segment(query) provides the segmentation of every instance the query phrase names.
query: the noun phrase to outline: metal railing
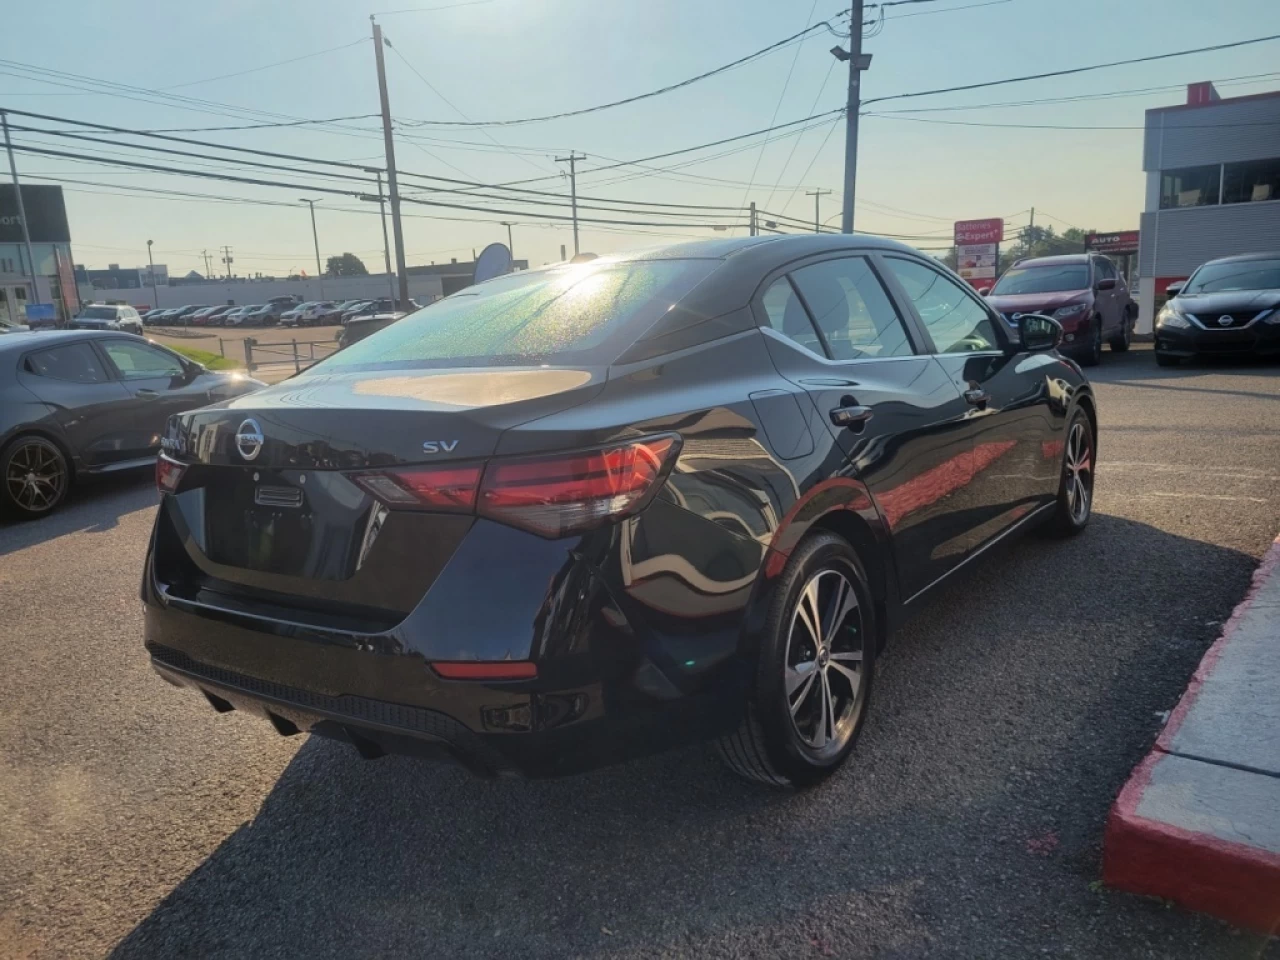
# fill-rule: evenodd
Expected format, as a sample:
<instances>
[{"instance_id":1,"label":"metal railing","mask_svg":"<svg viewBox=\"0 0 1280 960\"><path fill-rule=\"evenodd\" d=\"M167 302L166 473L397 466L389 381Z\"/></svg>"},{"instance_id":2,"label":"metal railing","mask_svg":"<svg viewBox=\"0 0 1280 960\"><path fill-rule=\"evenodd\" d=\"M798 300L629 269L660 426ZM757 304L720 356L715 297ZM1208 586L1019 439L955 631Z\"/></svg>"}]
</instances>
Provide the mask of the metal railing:
<instances>
[{"instance_id":1,"label":"metal railing","mask_svg":"<svg viewBox=\"0 0 1280 960\"><path fill-rule=\"evenodd\" d=\"M292 339L288 342L260 343L253 336L243 339L246 369L252 373L264 367L277 367L283 365L292 365L296 374L338 350L337 339L302 340Z\"/></svg>"}]
</instances>

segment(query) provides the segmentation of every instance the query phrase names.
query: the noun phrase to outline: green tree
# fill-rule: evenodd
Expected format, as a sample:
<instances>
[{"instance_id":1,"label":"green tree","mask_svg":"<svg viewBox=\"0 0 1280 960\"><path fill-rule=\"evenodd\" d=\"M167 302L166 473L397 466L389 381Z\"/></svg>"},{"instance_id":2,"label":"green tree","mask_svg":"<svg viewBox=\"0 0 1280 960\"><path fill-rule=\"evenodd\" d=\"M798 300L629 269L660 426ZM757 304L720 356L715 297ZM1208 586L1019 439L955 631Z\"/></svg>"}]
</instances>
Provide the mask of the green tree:
<instances>
[{"instance_id":1,"label":"green tree","mask_svg":"<svg viewBox=\"0 0 1280 960\"><path fill-rule=\"evenodd\" d=\"M335 277L344 276L368 276L368 270L360 259L352 253L347 252L339 256L333 256L328 259L326 269L327 275Z\"/></svg>"}]
</instances>

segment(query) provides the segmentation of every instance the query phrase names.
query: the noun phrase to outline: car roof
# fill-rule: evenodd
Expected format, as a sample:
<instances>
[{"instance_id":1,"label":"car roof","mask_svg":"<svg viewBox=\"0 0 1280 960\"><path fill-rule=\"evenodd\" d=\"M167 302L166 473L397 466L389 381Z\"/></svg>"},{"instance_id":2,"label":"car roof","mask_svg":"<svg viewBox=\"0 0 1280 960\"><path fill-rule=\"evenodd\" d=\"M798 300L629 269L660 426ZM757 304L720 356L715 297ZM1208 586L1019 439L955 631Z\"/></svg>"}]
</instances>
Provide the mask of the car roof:
<instances>
[{"instance_id":1,"label":"car roof","mask_svg":"<svg viewBox=\"0 0 1280 960\"><path fill-rule=\"evenodd\" d=\"M1014 266L1080 264L1087 263L1094 254L1088 253L1072 254L1021 259Z\"/></svg>"},{"instance_id":2,"label":"car roof","mask_svg":"<svg viewBox=\"0 0 1280 960\"><path fill-rule=\"evenodd\" d=\"M18 351L67 343L96 340L129 338L136 339L133 335L112 331L52 330L38 330L26 332L18 332L0 337L0 352L9 351Z\"/></svg>"},{"instance_id":3,"label":"car roof","mask_svg":"<svg viewBox=\"0 0 1280 960\"><path fill-rule=\"evenodd\" d=\"M1208 261L1203 265L1261 260L1280 259L1280 251L1275 251L1271 252L1263 252L1235 255L1226 257L1218 258Z\"/></svg>"}]
</instances>

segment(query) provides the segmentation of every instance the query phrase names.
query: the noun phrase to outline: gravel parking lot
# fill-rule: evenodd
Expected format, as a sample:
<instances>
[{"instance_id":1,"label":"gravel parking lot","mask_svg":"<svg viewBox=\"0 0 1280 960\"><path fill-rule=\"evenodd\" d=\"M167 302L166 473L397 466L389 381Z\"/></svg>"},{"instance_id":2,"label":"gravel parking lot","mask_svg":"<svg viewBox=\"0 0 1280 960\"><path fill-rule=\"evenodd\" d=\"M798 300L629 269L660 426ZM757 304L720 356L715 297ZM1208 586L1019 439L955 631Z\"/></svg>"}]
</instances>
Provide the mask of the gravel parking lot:
<instances>
[{"instance_id":1,"label":"gravel parking lot","mask_svg":"<svg viewBox=\"0 0 1280 960\"><path fill-rule=\"evenodd\" d=\"M737 782L700 747L560 782L478 781L460 771L395 757L367 763L339 743L277 737L265 723L239 714L217 715L201 700L154 677L143 654L137 584L155 501L148 477L118 479L82 489L58 515L0 533L0 958L225 956L654 957L1280 957L1280 950L1205 918L1098 887L1103 826L1109 805L1248 583L1252 569L1280 526L1280 366L1156 367L1149 349L1125 355L1108 354L1093 374L1102 406L1096 513L1089 531L1068 543L1026 538L943 591L895 638L878 676L873 708L854 760L825 787L802 794L773 793Z\"/></svg>"}]
</instances>

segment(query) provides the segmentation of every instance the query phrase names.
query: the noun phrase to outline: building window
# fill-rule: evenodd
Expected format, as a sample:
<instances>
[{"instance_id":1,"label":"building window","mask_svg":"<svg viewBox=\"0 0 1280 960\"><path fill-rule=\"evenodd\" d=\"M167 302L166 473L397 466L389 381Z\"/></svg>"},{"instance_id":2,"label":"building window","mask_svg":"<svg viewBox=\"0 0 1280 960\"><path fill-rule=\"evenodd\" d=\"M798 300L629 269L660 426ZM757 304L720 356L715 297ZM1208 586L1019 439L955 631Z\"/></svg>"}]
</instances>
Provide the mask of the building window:
<instances>
[{"instance_id":1,"label":"building window","mask_svg":"<svg viewBox=\"0 0 1280 960\"><path fill-rule=\"evenodd\" d=\"M1226 163L1223 179L1223 203L1242 203L1280 200L1280 158L1266 160L1232 163Z\"/></svg>"},{"instance_id":2,"label":"building window","mask_svg":"<svg viewBox=\"0 0 1280 960\"><path fill-rule=\"evenodd\" d=\"M1216 165L1197 167L1162 172L1161 200L1160 205L1161 209L1207 205L1217 205L1220 201L1221 165Z\"/></svg>"}]
</instances>

